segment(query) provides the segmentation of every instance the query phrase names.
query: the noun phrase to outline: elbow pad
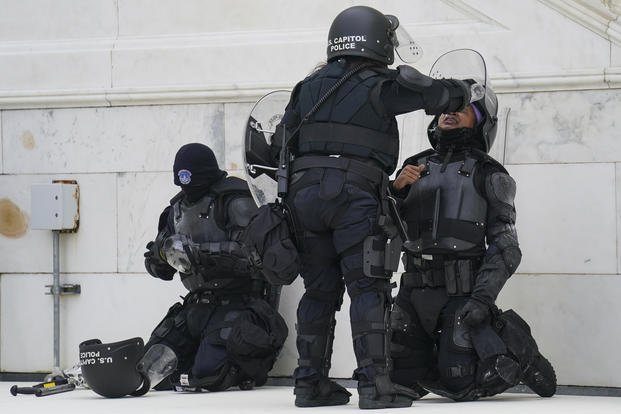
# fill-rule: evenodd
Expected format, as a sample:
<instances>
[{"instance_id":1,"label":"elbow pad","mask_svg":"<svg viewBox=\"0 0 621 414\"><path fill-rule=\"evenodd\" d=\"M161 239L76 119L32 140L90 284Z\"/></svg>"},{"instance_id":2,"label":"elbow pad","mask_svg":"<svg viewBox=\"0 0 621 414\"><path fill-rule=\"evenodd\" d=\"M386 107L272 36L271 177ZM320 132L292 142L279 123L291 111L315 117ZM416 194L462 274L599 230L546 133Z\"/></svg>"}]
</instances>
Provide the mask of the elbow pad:
<instances>
[{"instance_id":1,"label":"elbow pad","mask_svg":"<svg viewBox=\"0 0 621 414\"><path fill-rule=\"evenodd\" d=\"M253 199L249 197L238 197L230 202L229 209L229 219L231 224L235 226L242 227L246 227L258 209Z\"/></svg>"}]
</instances>

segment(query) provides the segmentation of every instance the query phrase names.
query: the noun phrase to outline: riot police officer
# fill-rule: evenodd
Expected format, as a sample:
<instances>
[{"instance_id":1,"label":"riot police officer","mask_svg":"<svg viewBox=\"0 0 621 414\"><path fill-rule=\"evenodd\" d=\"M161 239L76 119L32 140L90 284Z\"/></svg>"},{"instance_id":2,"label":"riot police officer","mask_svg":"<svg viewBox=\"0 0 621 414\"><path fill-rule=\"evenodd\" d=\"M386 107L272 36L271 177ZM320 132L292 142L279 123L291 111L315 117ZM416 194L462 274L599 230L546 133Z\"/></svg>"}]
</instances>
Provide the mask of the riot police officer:
<instances>
[{"instance_id":1,"label":"riot police officer","mask_svg":"<svg viewBox=\"0 0 621 414\"><path fill-rule=\"evenodd\" d=\"M169 281L178 271L182 283L189 291L183 302L174 304L154 331L145 347L147 351L156 344L162 344L172 349L177 357L177 372L169 377L173 384L216 391L235 386L245 389L264 384L287 335L285 322L275 309L275 304L266 302L271 289L260 273L250 266L240 239L242 232L257 209L244 180L229 176L221 170L211 149L200 143L193 143L181 146L174 160L174 183L182 188L160 215L156 240L148 243L145 255L145 267L152 276Z\"/></svg>"},{"instance_id":2,"label":"riot police officer","mask_svg":"<svg viewBox=\"0 0 621 414\"><path fill-rule=\"evenodd\" d=\"M417 396L415 392L391 382L388 329L391 298L390 272L383 267L388 225L383 197L387 187L387 178L396 168L399 144L396 115L421 109L431 114L460 110L470 101L469 85L459 80L429 78L410 66L403 65L394 70L386 67L394 62L398 20L369 7L355 6L342 11L330 26L327 50L327 64L297 84L292 93L281 123L272 137L273 156L280 152L283 140L294 156L289 171L290 179L286 202L291 210L295 224L305 289L297 310L297 348L300 355L295 373L295 404L302 407L347 404L351 393L328 378L335 327L335 312L340 308L345 286L351 299L350 315L354 349L358 367L354 373L358 386L360 408L408 407Z\"/></svg>"},{"instance_id":3,"label":"riot police officer","mask_svg":"<svg viewBox=\"0 0 621 414\"><path fill-rule=\"evenodd\" d=\"M549 397L556 392L556 376L550 363L540 353L527 323L514 311L501 312L495 305L496 298L507 280L515 271L522 258L515 227L516 212L514 207L515 183L503 166L487 154L495 139L497 123L497 98L488 84L483 98L460 111L449 111L433 119L428 128L428 137L432 148L407 159L392 186L395 193L403 198L402 213L407 224L412 250L404 255L405 268L392 314L392 355L394 363L393 381L425 392L421 387L458 401L471 400L500 393L522 381L540 396Z\"/></svg>"}]
</instances>

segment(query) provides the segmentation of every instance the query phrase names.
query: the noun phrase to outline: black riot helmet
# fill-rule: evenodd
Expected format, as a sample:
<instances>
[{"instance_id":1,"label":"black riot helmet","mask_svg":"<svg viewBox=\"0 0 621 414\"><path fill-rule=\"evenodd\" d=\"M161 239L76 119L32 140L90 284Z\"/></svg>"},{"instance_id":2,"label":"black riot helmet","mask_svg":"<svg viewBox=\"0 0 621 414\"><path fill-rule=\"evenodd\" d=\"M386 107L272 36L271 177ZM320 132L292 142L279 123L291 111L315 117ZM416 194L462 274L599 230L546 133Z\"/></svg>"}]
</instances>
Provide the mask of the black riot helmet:
<instances>
[{"instance_id":1,"label":"black riot helmet","mask_svg":"<svg viewBox=\"0 0 621 414\"><path fill-rule=\"evenodd\" d=\"M489 83L486 84L484 97L472 103L476 119L474 128L461 128L456 130L444 131L438 128L438 122L439 116L435 116L429 125L427 131L428 138L432 147L437 150L452 144L459 146L470 146L481 150L487 153L491 148L495 140L498 120L497 116L498 110L498 105L497 98Z\"/></svg>"},{"instance_id":2,"label":"black riot helmet","mask_svg":"<svg viewBox=\"0 0 621 414\"><path fill-rule=\"evenodd\" d=\"M327 57L328 61L341 56L359 56L371 59L388 65L394 63L394 32L398 25L398 20L392 16L387 16L375 9L365 6L355 6L346 9L338 14L332 23L328 34Z\"/></svg>"},{"instance_id":3,"label":"black riot helmet","mask_svg":"<svg viewBox=\"0 0 621 414\"><path fill-rule=\"evenodd\" d=\"M98 338L82 342L79 346L81 371L85 381L92 390L103 397L112 398L118 398L126 395L139 396L147 392L151 385L145 374L139 372L136 366L144 352L144 344L141 338L137 337L118 342L103 344Z\"/></svg>"}]
</instances>

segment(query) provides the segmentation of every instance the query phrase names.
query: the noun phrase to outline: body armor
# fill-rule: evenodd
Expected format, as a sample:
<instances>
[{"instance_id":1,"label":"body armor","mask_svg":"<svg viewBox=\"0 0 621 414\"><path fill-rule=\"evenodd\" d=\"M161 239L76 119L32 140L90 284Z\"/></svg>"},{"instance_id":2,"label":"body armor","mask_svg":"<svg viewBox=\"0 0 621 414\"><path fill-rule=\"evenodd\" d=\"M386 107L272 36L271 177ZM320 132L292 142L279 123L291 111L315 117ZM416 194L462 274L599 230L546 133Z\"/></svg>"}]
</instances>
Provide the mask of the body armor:
<instances>
[{"instance_id":1,"label":"body armor","mask_svg":"<svg viewBox=\"0 0 621 414\"><path fill-rule=\"evenodd\" d=\"M237 211L236 204L245 204L234 200L228 204L222 201L228 192L248 192L247 186L241 187L237 180L227 179L223 185L214 188L212 193L206 195L195 203L188 203L185 197L175 197L171 202L172 206L169 219L169 223L174 230L172 235L163 246L167 257L181 256L187 258L188 266L180 272L182 284L191 292L203 290L215 290L224 289L238 291L250 291L255 289L250 280L254 278L254 273L239 241L240 231L232 222L233 218L227 216L223 210L230 209L234 215L244 216L249 214L244 211ZM238 227L246 218L236 217Z\"/></svg>"},{"instance_id":2,"label":"body armor","mask_svg":"<svg viewBox=\"0 0 621 414\"><path fill-rule=\"evenodd\" d=\"M385 171L394 171L398 156L399 146L397 125L394 117L387 117L382 112L379 96L383 81L395 76L397 72L375 67L363 70L344 83L317 111L308 122L301 126L297 151L298 155L311 154L337 154L377 160ZM342 76L346 70L338 61L329 64L310 78L305 80L299 90L298 98L300 114L307 114L317 102Z\"/></svg>"},{"instance_id":3,"label":"body armor","mask_svg":"<svg viewBox=\"0 0 621 414\"><path fill-rule=\"evenodd\" d=\"M405 218L408 226L408 232L416 250L421 253L452 254L463 257L483 255L485 247L485 225L487 218L487 201L476 191L474 179L477 169L477 160L467 154L464 160L452 160L445 164L426 157L420 160L426 164L426 169L424 174L416 185L412 186L404 203L406 210Z\"/></svg>"}]
</instances>

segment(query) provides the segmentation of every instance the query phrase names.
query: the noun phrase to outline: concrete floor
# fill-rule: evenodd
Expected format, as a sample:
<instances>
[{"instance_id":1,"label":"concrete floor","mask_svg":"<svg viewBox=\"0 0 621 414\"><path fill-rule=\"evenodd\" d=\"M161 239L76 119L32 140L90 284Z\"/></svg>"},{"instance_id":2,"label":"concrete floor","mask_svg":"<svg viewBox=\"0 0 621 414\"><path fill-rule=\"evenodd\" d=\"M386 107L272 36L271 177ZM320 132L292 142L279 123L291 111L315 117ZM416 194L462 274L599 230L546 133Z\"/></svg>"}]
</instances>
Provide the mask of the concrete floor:
<instances>
[{"instance_id":1,"label":"concrete floor","mask_svg":"<svg viewBox=\"0 0 621 414\"><path fill-rule=\"evenodd\" d=\"M42 397L31 395L12 396L9 391L11 385L30 386L34 383L20 383L0 382L0 414L38 414L45 413L80 414L172 413L179 414L202 413L272 413L301 412L293 405L294 398L290 387L269 386L250 391L233 390L219 393L192 393L158 392L152 391L142 397L127 397L119 399L104 399L90 390L80 389L70 392ZM621 397L578 396L560 395L545 399L531 394L505 394L475 402L461 403L454 403L447 399L430 394L417 402L411 408L395 410L384 410L384 412L408 412L415 409L417 413L448 413L452 411L459 414L475 413L479 414L492 413L497 414L526 413L530 414L571 413L611 413L621 414ZM350 388L353 395L350 403L345 406L314 408L305 411L325 413L340 413L358 410L356 391Z\"/></svg>"}]
</instances>

